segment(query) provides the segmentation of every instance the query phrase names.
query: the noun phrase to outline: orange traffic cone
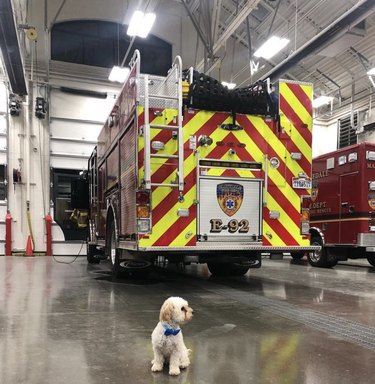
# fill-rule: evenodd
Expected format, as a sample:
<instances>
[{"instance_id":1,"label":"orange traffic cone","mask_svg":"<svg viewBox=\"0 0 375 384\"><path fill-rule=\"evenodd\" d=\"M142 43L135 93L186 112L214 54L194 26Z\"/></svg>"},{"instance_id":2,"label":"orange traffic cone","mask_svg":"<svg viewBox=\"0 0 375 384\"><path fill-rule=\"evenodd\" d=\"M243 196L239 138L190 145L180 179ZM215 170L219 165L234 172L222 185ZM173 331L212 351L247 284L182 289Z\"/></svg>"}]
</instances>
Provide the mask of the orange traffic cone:
<instances>
[{"instance_id":1,"label":"orange traffic cone","mask_svg":"<svg viewBox=\"0 0 375 384\"><path fill-rule=\"evenodd\" d=\"M25 256L33 256L33 251L31 237L29 234L27 241L26 249L25 252Z\"/></svg>"}]
</instances>

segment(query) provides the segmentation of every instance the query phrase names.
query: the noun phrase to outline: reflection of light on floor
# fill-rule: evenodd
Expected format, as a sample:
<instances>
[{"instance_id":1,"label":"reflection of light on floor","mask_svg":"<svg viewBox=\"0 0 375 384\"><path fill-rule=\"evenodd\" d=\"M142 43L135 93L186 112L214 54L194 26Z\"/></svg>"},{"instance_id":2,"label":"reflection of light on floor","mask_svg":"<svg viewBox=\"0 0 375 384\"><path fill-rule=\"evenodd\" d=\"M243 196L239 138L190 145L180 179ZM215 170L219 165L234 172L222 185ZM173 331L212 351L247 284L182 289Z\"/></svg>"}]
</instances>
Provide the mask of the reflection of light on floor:
<instances>
[{"instance_id":1,"label":"reflection of light on floor","mask_svg":"<svg viewBox=\"0 0 375 384\"><path fill-rule=\"evenodd\" d=\"M280 382L280 378L282 378L282 382L290 384L300 384L301 382L298 377L299 368L298 365L298 348L300 337L298 334L285 335L275 334L271 334L263 337L261 341L260 349L261 365L261 382L264 383L268 382L276 383Z\"/></svg>"},{"instance_id":2,"label":"reflection of light on floor","mask_svg":"<svg viewBox=\"0 0 375 384\"><path fill-rule=\"evenodd\" d=\"M319 294L314 297L313 301L317 303L322 303L324 300L324 292L322 289Z\"/></svg>"},{"instance_id":3,"label":"reflection of light on floor","mask_svg":"<svg viewBox=\"0 0 375 384\"><path fill-rule=\"evenodd\" d=\"M80 341L69 340L69 342L61 340L56 344L55 334L58 334L58 330L50 330L55 314L51 308L55 304L60 305L61 291L64 287L66 274L61 274L62 267L55 268L52 259L24 258L12 256L1 259L0 280L0 313L7 313L0 329L2 336L0 340L0 370L2 383L26 383L47 382L54 383L60 372L67 382L88 383L90 379L87 373L85 351ZM71 362L73 369L65 369ZM31 366L37 367L34 369L27 369ZM53 377L48 375L58 375Z\"/></svg>"},{"instance_id":4,"label":"reflection of light on floor","mask_svg":"<svg viewBox=\"0 0 375 384\"><path fill-rule=\"evenodd\" d=\"M192 384L199 383L231 383L246 384L251 382L260 375L259 358L259 349L260 347L257 335L252 334L251 330L237 331L237 327L233 327L230 323L223 326L217 326L215 330L210 334L209 330L203 330L203 337L185 337L185 341L188 348L192 349L191 361L194 374L192 380L187 382ZM161 381L161 383L166 383L166 381ZM224 332L219 333L220 329Z\"/></svg>"},{"instance_id":5,"label":"reflection of light on floor","mask_svg":"<svg viewBox=\"0 0 375 384\"><path fill-rule=\"evenodd\" d=\"M276 298L285 300L287 296L286 293L285 288L285 284L281 284L269 283L263 282L262 285L264 296L271 298Z\"/></svg>"}]
</instances>

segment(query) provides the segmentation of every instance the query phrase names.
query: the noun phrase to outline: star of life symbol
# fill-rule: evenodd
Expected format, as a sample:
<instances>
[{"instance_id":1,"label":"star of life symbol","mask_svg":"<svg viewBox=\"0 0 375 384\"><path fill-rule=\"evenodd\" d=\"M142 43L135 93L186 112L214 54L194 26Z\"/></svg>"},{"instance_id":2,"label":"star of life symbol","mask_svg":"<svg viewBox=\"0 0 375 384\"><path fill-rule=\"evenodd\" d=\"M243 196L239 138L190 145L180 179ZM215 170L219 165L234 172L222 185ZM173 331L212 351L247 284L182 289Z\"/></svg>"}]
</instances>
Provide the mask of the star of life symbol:
<instances>
[{"instance_id":1,"label":"star of life symbol","mask_svg":"<svg viewBox=\"0 0 375 384\"><path fill-rule=\"evenodd\" d=\"M232 200L227 200L226 203L226 207L229 209L233 209L233 208L235 205L234 201Z\"/></svg>"},{"instance_id":2,"label":"star of life symbol","mask_svg":"<svg viewBox=\"0 0 375 384\"><path fill-rule=\"evenodd\" d=\"M224 213L228 216L232 216L238 211L242 204L244 192L244 189L242 185L235 183L223 183L217 185L217 200L220 207Z\"/></svg>"}]
</instances>

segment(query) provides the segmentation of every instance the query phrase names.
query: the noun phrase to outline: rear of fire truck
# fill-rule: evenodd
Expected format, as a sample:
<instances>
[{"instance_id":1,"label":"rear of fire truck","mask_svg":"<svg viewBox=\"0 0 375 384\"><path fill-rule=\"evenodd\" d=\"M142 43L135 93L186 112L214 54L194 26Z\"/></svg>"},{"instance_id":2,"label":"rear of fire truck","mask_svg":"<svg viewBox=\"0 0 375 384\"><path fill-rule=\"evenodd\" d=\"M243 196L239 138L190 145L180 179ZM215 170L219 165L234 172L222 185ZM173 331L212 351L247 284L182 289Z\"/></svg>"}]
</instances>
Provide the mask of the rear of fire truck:
<instances>
[{"instance_id":1,"label":"rear of fire truck","mask_svg":"<svg viewBox=\"0 0 375 384\"><path fill-rule=\"evenodd\" d=\"M271 94L266 81L244 88L230 91L215 80L192 70L182 71L182 61L178 56L166 77L140 74L140 53L136 51L131 63L131 73L98 140L98 146L89 162L92 207L90 221L89 262L97 262L96 252L99 246L109 257L115 274L119 273L122 267L137 266L140 260L150 263L158 257L164 257L170 261L207 263L212 274L242 275L252 268L260 268L262 253L289 252L296 258L321 247L310 246L309 227L309 203L311 183L312 85L280 80L278 92Z\"/></svg>"}]
</instances>

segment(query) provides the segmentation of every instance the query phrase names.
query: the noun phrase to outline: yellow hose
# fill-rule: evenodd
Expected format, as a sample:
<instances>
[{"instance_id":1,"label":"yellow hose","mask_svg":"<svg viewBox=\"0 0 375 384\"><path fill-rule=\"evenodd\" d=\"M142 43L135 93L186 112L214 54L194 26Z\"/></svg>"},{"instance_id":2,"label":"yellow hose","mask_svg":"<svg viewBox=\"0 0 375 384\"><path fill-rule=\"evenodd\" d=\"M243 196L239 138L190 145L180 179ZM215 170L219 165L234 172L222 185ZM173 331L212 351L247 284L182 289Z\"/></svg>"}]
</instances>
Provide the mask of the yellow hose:
<instances>
[{"instance_id":1,"label":"yellow hose","mask_svg":"<svg viewBox=\"0 0 375 384\"><path fill-rule=\"evenodd\" d=\"M33 251L35 248L35 244L33 234L31 222L30 213L30 203L31 202L27 201L27 219L28 227L32 242L33 247Z\"/></svg>"}]
</instances>

